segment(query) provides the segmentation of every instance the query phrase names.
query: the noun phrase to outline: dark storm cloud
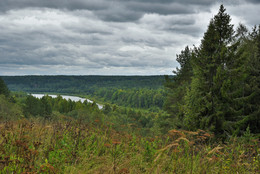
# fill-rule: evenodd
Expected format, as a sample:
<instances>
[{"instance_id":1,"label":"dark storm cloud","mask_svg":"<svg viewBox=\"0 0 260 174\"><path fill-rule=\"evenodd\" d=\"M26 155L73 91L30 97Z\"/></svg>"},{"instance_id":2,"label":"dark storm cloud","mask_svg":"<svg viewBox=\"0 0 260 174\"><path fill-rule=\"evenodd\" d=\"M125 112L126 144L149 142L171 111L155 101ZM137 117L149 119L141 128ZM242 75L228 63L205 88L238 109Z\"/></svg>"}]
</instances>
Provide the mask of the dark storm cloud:
<instances>
[{"instance_id":1,"label":"dark storm cloud","mask_svg":"<svg viewBox=\"0 0 260 174\"><path fill-rule=\"evenodd\" d=\"M216 2L218 0L196 0L198 1L190 0L125 0L128 1L143 2L152 3L156 3L161 2L159 3L167 4L175 2L185 4L195 4L206 5L210 5ZM122 0L117 0L120 1Z\"/></svg>"},{"instance_id":2,"label":"dark storm cloud","mask_svg":"<svg viewBox=\"0 0 260 174\"><path fill-rule=\"evenodd\" d=\"M144 14L149 13L156 13L161 15L178 14L190 14L197 13L202 10L209 10L209 7L219 1L217 0L200 0L196 1L192 0L137 0L69 0L9 0L5 1L0 1L0 10L3 12L10 10L25 8L30 8L34 7L39 8L51 8L65 10L70 10L74 11L79 10L90 10L98 17L102 20L108 21L121 22L136 21L141 18ZM235 1L229 0L225 3L232 3Z\"/></svg>"},{"instance_id":3,"label":"dark storm cloud","mask_svg":"<svg viewBox=\"0 0 260 174\"><path fill-rule=\"evenodd\" d=\"M160 0L162 1L154 0L146 0L142 1L136 0L73 0L69 1L61 0L10 0L6 1L0 1L0 10L3 12L10 10L35 7L40 8L52 8L56 9L77 10L89 10L91 11L102 20L120 22L135 21L139 19L146 13L155 13L164 15L173 14L188 14L195 13L199 9L204 8L200 6L208 6L216 2L212 0L202 0L198 1L188 0Z\"/></svg>"},{"instance_id":4,"label":"dark storm cloud","mask_svg":"<svg viewBox=\"0 0 260 174\"><path fill-rule=\"evenodd\" d=\"M101 19L105 21L123 22L135 21L139 19L143 16L143 13L138 12L129 10L130 9L125 9L125 7L112 7L111 9L101 10L94 13Z\"/></svg>"},{"instance_id":5,"label":"dark storm cloud","mask_svg":"<svg viewBox=\"0 0 260 174\"><path fill-rule=\"evenodd\" d=\"M77 10L83 9L94 10L100 10L106 8L109 4L109 2L105 0L70 0L72 1L64 0L5 0L0 2L0 9L3 11L7 11L13 9L25 8L30 7L40 7L53 8L60 9Z\"/></svg>"},{"instance_id":6,"label":"dark storm cloud","mask_svg":"<svg viewBox=\"0 0 260 174\"><path fill-rule=\"evenodd\" d=\"M177 64L174 57L187 45L198 45L206 29L210 19L216 14L219 7L219 0L127 0L2 0L0 6L0 75L29 74L120 74L170 74ZM232 21L245 23L247 25L259 24L259 9L259 1L251 0L245 1L241 0L237 1L229 0L224 2L227 12L231 14Z\"/></svg>"},{"instance_id":7,"label":"dark storm cloud","mask_svg":"<svg viewBox=\"0 0 260 174\"><path fill-rule=\"evenodd\" d=\"M155 13L164 15L173 14L185 14L194 13L194 9L188 8L184 5L183 4L175 3L164 4L157 2L159 3L150 3L136 2L134 3L132 2L128 4L128 6L131 10L146 13Z\"/></svg>"},{"instance_id":8,"label":"dark storm cloud","mask_svg":"<svg viewBox=\"0 0 260 174\"><path fill-rule=\"evenodd\" d=\"M260 0L248 0L249 2L256 3L260 3Z\"/></svg>"}]
</instances>

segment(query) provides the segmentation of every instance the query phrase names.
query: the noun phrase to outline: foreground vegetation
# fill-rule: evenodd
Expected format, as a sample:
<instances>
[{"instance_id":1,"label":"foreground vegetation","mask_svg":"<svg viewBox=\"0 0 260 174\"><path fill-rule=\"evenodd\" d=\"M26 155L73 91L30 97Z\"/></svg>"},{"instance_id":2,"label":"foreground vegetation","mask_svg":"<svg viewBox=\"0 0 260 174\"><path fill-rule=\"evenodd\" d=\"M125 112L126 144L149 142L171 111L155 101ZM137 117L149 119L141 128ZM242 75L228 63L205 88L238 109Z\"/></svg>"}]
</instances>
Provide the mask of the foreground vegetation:
<instances>
[{"instance_id":1,"label":"foreground vegetation","mask_svg":"<svg viewBox=\"0 0 260 174\"><path fill-rule=\"evenodd\" d=\"M135 110L108 104L101 110L93 103L68 101L60 97L52 98L48 96L38 99L32 96L21 93L10 93L5 85L0 93L0 173L121 173L259 173L260 169L260 142L257 136L251 134L249 128L240 138L232 137L228 138L224 141L219 141L216 136L202 130L198 130L194 132L182 130L172 130L162 129L165 122L161 120L163 117L160 113L156 113L140 110L137 113Z\"/></svg>"},{"instance_id":2,"label":"foreground vegetation","mask_svg":"<svg viewBox=\"0 0 260 174\"><path fill-rule=\"evenodd\" d=\"M38 173L260 173L259 139L251 139L250 135L246 135L242 138L232 138L226 143L215 144L212 141L213 136L201 130L195 132L171 130L168 135L161 137L151 137L153 138L141 137L134 133L115 131L112 123L104 123L99 120L90 123L60 115L56 121L49 121L42 119L23 119L15 121L9 121L0 124L1 137L0 139L1 163L0 165L2 173L23 173L27 172Z\"/></svg>"}]
</instances>

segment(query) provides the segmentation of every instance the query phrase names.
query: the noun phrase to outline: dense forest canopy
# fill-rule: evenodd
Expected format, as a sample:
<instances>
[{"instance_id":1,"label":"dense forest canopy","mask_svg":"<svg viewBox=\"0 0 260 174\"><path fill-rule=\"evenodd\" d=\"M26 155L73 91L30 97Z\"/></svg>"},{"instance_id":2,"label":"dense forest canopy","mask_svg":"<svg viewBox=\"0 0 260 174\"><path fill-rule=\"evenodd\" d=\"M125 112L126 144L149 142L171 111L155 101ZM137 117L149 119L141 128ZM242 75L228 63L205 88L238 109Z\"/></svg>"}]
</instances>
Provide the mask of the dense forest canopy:
<instances>
[{"instance_id":1,"label":"dense forest canopy","mask_svg":"<svg viewBox=\"0 0 260 174\"><path fill-rule=\"evenodd\" d=\"M226 9L221 4L218 14L212 18L205 33L200 45L197 47L191 48L187 47L176 57L181 66L174 72L175 76L172 78L166 77L166 86L167 94L165 105L165 109L169 114L168 121L171 122L173 127L191 130L201 129L213 131L218 137L225 137L235 135L241 135L247 128L254 133L260 133L260 45L260 26L254 27L251 32L241 23L236 31L231 23L231 17L226 13Z\"/></svg>"},{"instance_id":2,"label":"dense forest canopy","mask_svg":"<svg viewBox=\"0 0 260 174\"><path fill-rule=\"evenodd\" d=\"M90 92L96 88L106 87L107 88L114 88L112 87L124 89L133 88L141 88L156 89L161 88L164 80L164 76L1 76L6 83L10 90L15 91L38 92L64 92L62 93Z\"/></svg>"}]
</instances>

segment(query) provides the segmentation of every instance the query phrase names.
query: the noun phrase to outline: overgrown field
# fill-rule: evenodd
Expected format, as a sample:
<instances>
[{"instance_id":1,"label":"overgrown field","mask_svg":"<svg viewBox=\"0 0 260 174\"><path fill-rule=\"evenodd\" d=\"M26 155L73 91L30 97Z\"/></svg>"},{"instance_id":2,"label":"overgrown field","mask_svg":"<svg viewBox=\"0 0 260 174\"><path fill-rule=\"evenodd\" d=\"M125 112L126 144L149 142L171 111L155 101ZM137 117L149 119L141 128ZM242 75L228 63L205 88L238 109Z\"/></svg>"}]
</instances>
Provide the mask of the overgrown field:
<instances>
[{"instance_id":1,"label":"overgrown field","mask_svg":"<svg viewBox=\"0 0 260 174\"><path fill-rule=\"evenodd\" d=\"M9 121L1 122L0 127L0 165L1 173L107 173L201 173L260 173L260 143L259 139L253 139L249 132L242 138L232 138L223 143L214 143L214 136L201 130L195 132L172 130L165 136L157 137L142 137L134 133L116 132L112 123L96 120L92 123L74 119L70 117L60 116L59 121L50 121L42 119L22 119L15 121ZM122 125L126 127L132 125Z\"/></svg>"}]
</instances>

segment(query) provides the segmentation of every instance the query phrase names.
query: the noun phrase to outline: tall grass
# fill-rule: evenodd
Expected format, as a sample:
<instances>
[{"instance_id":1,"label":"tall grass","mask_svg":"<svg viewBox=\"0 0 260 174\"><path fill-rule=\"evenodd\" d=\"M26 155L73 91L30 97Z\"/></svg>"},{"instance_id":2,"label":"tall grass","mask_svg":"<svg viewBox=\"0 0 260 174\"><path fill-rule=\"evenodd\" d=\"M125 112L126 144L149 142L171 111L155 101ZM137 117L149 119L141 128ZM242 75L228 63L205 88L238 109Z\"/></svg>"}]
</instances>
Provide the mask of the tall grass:
<instances>
[{"instance_id":1,"label":"tall grass","mask_svg":"<svg viewBox=\"0 0 260 174\"><path fill-rule=\"evenodd\" d=\"M214 136L202 130L195 132L172 130L166 135L159 137L142 137L136 134L116 131L111 123L103 123L97 120L92 123L87 123L79 120L75 120L68 117L63 117L56 121L50 121L35 119L24 119L16 121L8 121L0 123L0 167L1 173L88 173L182 173L260 173L260 140L251 138L246 142L239 138L233 138L225 143L217 143L213 141Z\"/></svg>"}]
</instances>

